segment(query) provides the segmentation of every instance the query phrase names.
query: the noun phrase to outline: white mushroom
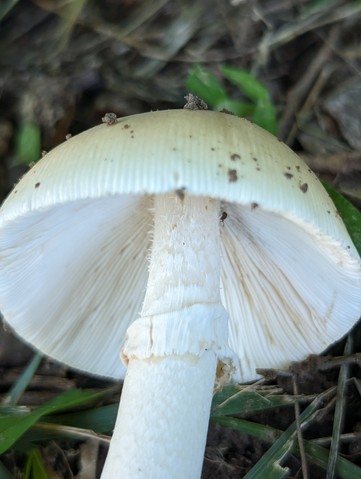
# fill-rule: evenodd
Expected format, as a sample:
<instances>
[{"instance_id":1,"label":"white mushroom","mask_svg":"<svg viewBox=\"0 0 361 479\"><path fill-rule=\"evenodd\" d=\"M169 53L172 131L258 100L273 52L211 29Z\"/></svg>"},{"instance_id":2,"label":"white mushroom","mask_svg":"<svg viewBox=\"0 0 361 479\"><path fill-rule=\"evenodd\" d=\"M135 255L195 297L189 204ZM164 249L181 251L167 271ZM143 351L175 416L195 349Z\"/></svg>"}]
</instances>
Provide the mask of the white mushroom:
<instances>
[{"instance_id":1,"label":"white mushroom","mask_svg":"<svg viewBox=\"0 0 361 479\"><path fill-rule=\"evenodd\" d=\"M116 120L113 124L101 125L72 138L49 153L22 178L3 205L0 215L0 308L6 320L22 338L50 356L73 367L107 377L124 378L126 368L119 361L120 350L127 370L116 427L102 478L107 479L197 479L200 475L217 364L220 358L235 381L249 381L256 377L255 368L282 367L311 353L318 353L348 332L361 313L361 260L334 206L315 174L287 147L265 131L244 120L220 112L176 110L142 114Z\"/></svg>"}]
</instances>

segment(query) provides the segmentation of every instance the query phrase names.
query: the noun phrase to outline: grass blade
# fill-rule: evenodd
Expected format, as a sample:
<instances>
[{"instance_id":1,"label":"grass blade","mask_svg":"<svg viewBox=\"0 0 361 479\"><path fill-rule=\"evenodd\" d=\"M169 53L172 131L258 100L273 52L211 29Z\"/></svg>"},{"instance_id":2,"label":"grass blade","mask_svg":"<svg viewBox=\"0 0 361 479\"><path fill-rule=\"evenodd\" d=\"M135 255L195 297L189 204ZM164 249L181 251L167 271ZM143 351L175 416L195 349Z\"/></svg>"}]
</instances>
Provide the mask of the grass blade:
<instances>
[{"instance_id":1,"label":"grass blade","mask_svg":"<svg viewBox=\"0 0 361 479\"><path fill-rule=\"evenodd\" d=\"M65 409L77 407L83 404L99 398L105 394L103 393L96 393L89 391L72 390L64 393L28 414L11 416L1 415L1 408L0 411L0 435L1 439L0 444L0 454L5 452L7 450L32 426L42 417L49 414L54 414Z\"/></svg>"},{"instance_id":2,"label":"grass blade","mask_svg":"<svg viewBox=\"0 0 361 479\"><path fill-rule=\"evenodd\" d=\"M267 443L272 444L282 437L283 431L277 429L272 427L237 418L229 417L213 417L212 422L228 427L261 440ZM326 471L329 459L329 451L323 447L311 441L304 440L304 447L308 461ZM337 455L336 466L336 471L338 479L361 479L361 468L344 458ZM299 454L299 450L295 440L294 445L290 452ZM269 477L267 476L259 476L255 475L254 478L260 479L260 477Z\"/></svg>"},{"instance_id":3,"label":"grass blade","mask_svg":"<svg viewBox=\"0 0 361 479\"><path fill-rule=\"evenodd\" d=\"M216 394L213 399L211 415L212 418L239 414L249 414L263 410L272 409L278 407L293 405L298 401L309 402L314 399L314 396L301 396L303 397L275 394L274 390L260 389L252 389L252 387L241 388L236 386L231 385L223 388L223 390Z\"/></svg>"},{"instance_id":4,"label":"grass blade","mask_svg":"<svg viewBox=\"0 0 361 479\"><path fill-rule=\"evenodd\" d=\"M43 357L43 355L39 352L34 354L32 359L23 372L19 378L9 391L3 400L1 405L15 405L18 401L28 386L40 363Z\"/></svg>"},{"instance_id":5,"label":"grass blade","mask_svg":"<svg viewBox=\"0 0 361 479\"><path fill-rule=\"evenodd\" d=\"M336 397L336 401L332 437L329 458L328 462L326 479L333 479L335 476L337 460L341 431L344 417L345 393L349 368L348 364L344 363L340 368ZM352 343L351 335L349 335L346 342L344 353L346 356L352 353L351 341Z\"/></svg>"},{"instance_id":6,"label":"grass blade","mask_svg":"<svg viewBox=\"0 0 361 479\"><path fill-rule=\"evenodd\" d=\"M294 447L295 441L294 441L297 431L297 425L294 421L282 435L270 448L250 471L245 477L245 479L258 479L261 477L266 477L272 479L280 479L286 476L289 471L281 466L281 462L290 454ZM306 408L300 416L300 424L303 426L312 421L313 418L319 407L323 402L325 398L334 393L334 388L316 397L314 401Z\"/></svg>"},{"instance_id":7,"label":"grass blade","mask_svg":"<svg viewBox=\"0 0 361 479\"><path fill-rule=\"evenodd\" d=\"M24 479L30 479L34 478L39 479L52 479L48 475L43 463L43 461L40 452L36 447L29 452L25 469L25 475Z\"/></svg>"},{"instance_id":8,"label":"grass blade","mask_svg":"<svg viewBox=\"0 0 361 479\"><path fill-rule=\"evenodd\" d=\"M332 188L328 183L321 182L333 201L342 219L345 224L347 229L354 244L360 255L361 255L361 214L359 210L355 207L343 196Z\"/></svg>"},{"instance_id":9,"label":"grass blade","mask_svg":"<svg viewBox=\"0 0 361 479\"><path fill-rule=\"evenodd\" d=\"M217 106L227 101L227 94L221 84L213 74L200 67L199 65L196 65L190 72L186 81L186 85L188 89L201 98L210 106L217 109Z\"/></svg>"},{"instance_id":10,"label":"grass blade","mask_svg":"<svg viewBox=\"0 0 361 479\"><path fill-rule=\"evenodd\" d=\"M12 475L6 467L0 461L0 478L3 479L14 479L13 475Z\"/></svg>"}]
</instances>

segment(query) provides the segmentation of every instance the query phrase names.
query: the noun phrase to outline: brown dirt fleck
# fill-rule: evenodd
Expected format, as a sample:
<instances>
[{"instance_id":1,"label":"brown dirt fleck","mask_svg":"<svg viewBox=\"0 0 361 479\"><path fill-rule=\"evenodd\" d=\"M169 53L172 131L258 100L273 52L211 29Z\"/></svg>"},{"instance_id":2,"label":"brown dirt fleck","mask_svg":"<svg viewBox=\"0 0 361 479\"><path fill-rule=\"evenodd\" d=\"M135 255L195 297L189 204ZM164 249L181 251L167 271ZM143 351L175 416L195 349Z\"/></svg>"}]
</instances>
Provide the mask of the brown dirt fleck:
<instances>
[{"instance_id":1,"label":"brown dirt fleck","mask_svg":"<svg viewBox=\"0 0 361 479\"><path fill-rule=\"evenodd\" d=\"M228 176L229 182L236 182L238 179L237 170L235 169L228 169Z\"/></svg>"},{"instance_id":2,"label":"brown dirt fleck","mask_svg":"<svg viewBox=\"0 0 361 479\"><path fill-rule=\"evenodd\" d=\"M308 184L306 183L304 183L300 185L300 190L304 193L306 193L308 190Z\"/></svg>"}]
</instances>

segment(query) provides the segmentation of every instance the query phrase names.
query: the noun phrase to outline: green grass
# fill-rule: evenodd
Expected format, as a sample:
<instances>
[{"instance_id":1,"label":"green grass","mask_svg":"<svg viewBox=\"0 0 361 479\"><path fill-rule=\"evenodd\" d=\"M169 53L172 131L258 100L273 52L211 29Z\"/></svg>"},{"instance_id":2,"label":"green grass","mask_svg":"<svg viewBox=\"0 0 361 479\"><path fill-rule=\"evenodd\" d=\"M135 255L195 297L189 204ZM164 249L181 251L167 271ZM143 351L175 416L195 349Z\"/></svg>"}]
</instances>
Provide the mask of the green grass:
<instances>
[{"instance_id":1,"label":"green grass","mask_svg":"<svg viewBox=\"0 0 361 479\"><path fill-rule=\"evenodd\" d=\"M16 157L19 163L26 164L31 164L36 162L40 159L41 155L41 135L40 126L36 122L32 121L27 121L22 123L18 126L16 142Z\"/></svg>"},{"instance_id":2,"label":"green grass","mask_svg":"<svg viewBox=\"0 0 361 479\"><path fill-rule=\"evenodd\" d=\"M283 464L290 455L300 456L297 438L297 427L305 428L318 423L325 407L333 403L337 397L337 387L333 387L319 395L299 396L280 394L278 389L268 386L240 386L228 385L214 396L211 414L211 421L258 439L271 446L244 478L251 479L279 479L287 477L288 469ZM75 442L79 440L93 439L104 441L103 434L113 430L117 412L118 404L103 406L99 405L107 390L101 393L74 389L66 392L43 405L34 409L24 407L20 405L0 407L0 452L4 453L9 450L22 452L26 454L24 478L51 479L44 464L38 446L49 441L66 439ZM291 423L285 431L252 421L248 420L247 416L274 409L279 415L283 408L293 408L297 402L304 408L298 421ZM307 461L326 471L330 460L330 452L313 440L306 440L304 446ZM335 469L339 479L361 479L361 469L334 451ZM10 473L0 461L0 477L11 478Z\"/></svg>"},{"instance_id":3,"label":"green grass","mask_svg":"<svg viewBox=\"0 0 361 479\"><path fill-rule=\"evenodd\" d=\"M213 109L217 111L227 110L238 116L249 118L255 123L274 134L277 134L277 128L276 111L267 88L250 73L246 71L228 66L221 67L220 71L223 81L218 80L216 76L199 65L196 65L190 72L186 81L187 88L193 93L201 98ZM224 80L228 81L239 89L239 95L240 99L234 99L230 97L224 85Z\"/></svg>"},{"instance_id":4,"label":"green grass","mask_svg":"<svg viewBox=\"0 0 361 479\"><path fill-rule=\"evenodd\" d=\"M300 452L297 439L297 427L305 428L317 423L326 405L333 402L336 398L337 388L333 387L319 395L311 397L297 397L286 395L275 395L267 391L263 392L259 390L252 391L252 387L238 387L230 386L214 397L211 420L216 423L228 427L258 439L270 445L269 449L243 479L281 479L287 477L289 470L282 464L292 454L300 458ZM299 421L294 421L285 431L237 417L275 408L280 413L279 407L292 407L296 402L309 403L300 416ZM324 471L328 470L331 453L315 441L309 440L304 440L304 447L308 463L316 465ZM361 469L334 451L335 470L339 479L361 479ZM224 404L221 414L219 408L219 403ZM259 406L263 402L264 408Z\"/></svg>"}]
</instances>

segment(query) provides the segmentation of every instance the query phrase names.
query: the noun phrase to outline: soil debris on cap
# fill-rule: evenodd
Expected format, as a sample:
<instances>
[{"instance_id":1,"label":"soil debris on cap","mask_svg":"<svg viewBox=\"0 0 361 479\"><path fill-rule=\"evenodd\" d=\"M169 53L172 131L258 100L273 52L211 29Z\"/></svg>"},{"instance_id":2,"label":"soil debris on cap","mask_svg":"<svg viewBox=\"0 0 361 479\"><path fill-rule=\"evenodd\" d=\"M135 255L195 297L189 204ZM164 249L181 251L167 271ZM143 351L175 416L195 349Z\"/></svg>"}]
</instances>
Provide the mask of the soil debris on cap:
<instances>
[{"instance_id":1,"label":"soil debris on cap","mask_svg":"<svg viewBox=\"0 0 361 479\"><path fill-rule=\"evenodd\" d=\"M228 169L228 174L229 182L236 182L238 178L237 174L237 170L233 169Z\"/></svg>"},{"instance_id":2,"label":"soil debris on cap","mask_svg":"<svg viewBox=\"0 0 361 479\"><path fill-rule=\"evenodd\" d=\"M182 187L180 188L175 190L175 193L178 198L182 201L184 200L186 189L186 187Z\"/></svg>"},{"instance_id":3,"label":"soil debris on cap","mask_svg":"<svg viewBox=\"0 0 361 479\"><path fill-rule=\"evenodd\" d=\"M185 109L194 110L206 110L208 109L208 105L200 98L196 96L191 93L189 93L184 97L187 101L183 108Z\"/></svg>"},{"instance_id":4,"label":"soil debris on cap","mask_svg":"<svg viewBox=\"0 0 361 479\"><path fill-rule=\"evenodd\" d=\"M300 185L300 190L304 193L306 193L308 189L308 184L306 183L304 183Z\"/></svg>"},{"instance_id":5,"label":"soil debris on cap","mask_svg":"<svg viewBox=\"0 0 361 479\"><path fill-rule=\"evenodd\" d=\"M115 113L109 112L104 115L104 117L102 117L102 122L106 124L108 126L115 124L117 119L117 115Z\"/></svg>"}]
</instances>

